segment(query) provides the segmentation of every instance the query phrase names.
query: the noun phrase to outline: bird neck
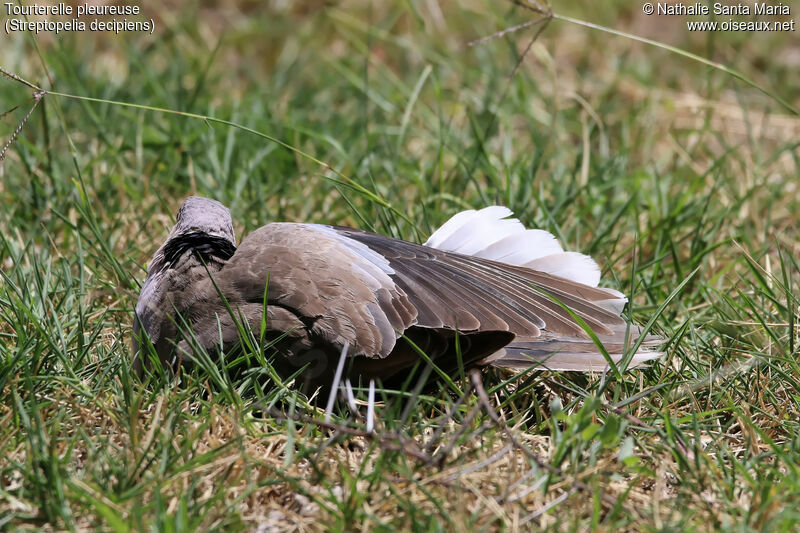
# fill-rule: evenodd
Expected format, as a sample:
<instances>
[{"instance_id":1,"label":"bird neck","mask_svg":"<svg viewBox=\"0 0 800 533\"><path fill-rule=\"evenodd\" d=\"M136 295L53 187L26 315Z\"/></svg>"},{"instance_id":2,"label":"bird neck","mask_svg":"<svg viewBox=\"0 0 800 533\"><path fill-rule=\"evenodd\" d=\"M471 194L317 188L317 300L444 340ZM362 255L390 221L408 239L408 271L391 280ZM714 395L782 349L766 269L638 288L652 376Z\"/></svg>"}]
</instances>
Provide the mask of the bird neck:
<instances>
[{"instance_id":1,"label":"bird neck","mask_svg":"<svg viewBox=\"0 0 800 533\"><path fill-rule=\"evenodd\" d=\"M234 243L227 238L200 231L194 231L174 236L165 243L162 250L164 267L171 268L184 258L185 253L191 251L195 259L207 265L213 262L221 263L228 260L236 250Z\"/></svg>"}]
</instances>

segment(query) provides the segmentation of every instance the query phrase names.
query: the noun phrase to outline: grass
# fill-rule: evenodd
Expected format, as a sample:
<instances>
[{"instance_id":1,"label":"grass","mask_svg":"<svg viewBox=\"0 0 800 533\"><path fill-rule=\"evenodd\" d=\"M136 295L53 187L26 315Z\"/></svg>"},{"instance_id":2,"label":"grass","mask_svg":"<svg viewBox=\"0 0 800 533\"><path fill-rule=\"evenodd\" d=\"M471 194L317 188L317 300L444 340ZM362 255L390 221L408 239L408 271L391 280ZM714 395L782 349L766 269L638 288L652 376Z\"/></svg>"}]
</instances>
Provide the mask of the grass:
<instances>
[{"instance_id":1,"label":"grass","mask_svg":"<svg viewBox=\"0 0 800 533\"><path fill-rule=\"evenodd\" d=\"M794 34L688 33L681 18L648 18L628 3L555 5L558 13L681 48L739 72L767 91L767 95L730 75L660 48L553 19L521 58L540 26L467 47L467 43L530 20L533 14L500 1L468 2L439 11L435 2L306 4L287 8L224 2L143 9L156 20L156 35L5 35L2 66L49 90L215 117L276 138L293 150L229 125L116 105L48 95L40 102L0 167L0 529L111 530L244 530L261 528L406 530L793 530L800 519L800 465L798 336L800 120L776 99L800 107ZM330 423L290 387L259 388L261 375L232 376L213 360L178 385L162 378L142 383L130 374L132 312L147 260L162 240L183 197L195 192L217 198L231 207L240 236L272 219L340 223L420 241L457 210L497 203L509 206L529 225L553 231L566 246L597 257L608 284L632 295L631 317L666 337L665 356L648 369L598 376L538 372L514 376L490 371L399 403L380 390L375 433L364 432L364 415L337 406ZM32 106L30 89L7 79L0 83L2 110L22 104L0 121L0 138L8 139Z\"/></svg>"}]
</instances>

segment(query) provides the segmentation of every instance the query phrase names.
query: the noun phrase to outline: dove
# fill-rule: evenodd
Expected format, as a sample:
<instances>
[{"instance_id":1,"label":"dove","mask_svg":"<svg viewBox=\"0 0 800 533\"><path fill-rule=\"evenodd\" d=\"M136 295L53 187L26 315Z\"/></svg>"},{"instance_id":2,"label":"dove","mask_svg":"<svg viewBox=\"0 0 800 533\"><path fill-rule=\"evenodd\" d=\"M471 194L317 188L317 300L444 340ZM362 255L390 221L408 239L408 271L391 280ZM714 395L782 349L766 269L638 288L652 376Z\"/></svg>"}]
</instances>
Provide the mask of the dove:
<instances>
[{"instance_id":1,"label":"dove","mask_svg":"<svg viewBox=\"0 0 800 533\"><path fill-rule=\"evenodd\" d=\"M274 368L283 376L296 375L306 388L330 386L335 377L364 382L376 380L389 387L399 387L419 364L435 364L432 380L444 373L456 376L465 369L490 366L522 371L533 368L561 371L605 371L610 357L617 364L637 344L628 364L633 368L659 357L660 337L642 334L641 329L620 316L628 298L616 290L599 287L601 269L590 256L564 250L556 238L546 230L526 228L507 207L493 206L456 213L422 245L357 229L325 224L272 222L253 231L237 246L231 213L221 202L192 195L180 206L173 229L151 259L134 313L134 368L140 373L150 365L153 352L164 367L174 368L191 360L196 350L227 353L241 343L242 326L270 348Z\"/></svg>"}]
</instances>

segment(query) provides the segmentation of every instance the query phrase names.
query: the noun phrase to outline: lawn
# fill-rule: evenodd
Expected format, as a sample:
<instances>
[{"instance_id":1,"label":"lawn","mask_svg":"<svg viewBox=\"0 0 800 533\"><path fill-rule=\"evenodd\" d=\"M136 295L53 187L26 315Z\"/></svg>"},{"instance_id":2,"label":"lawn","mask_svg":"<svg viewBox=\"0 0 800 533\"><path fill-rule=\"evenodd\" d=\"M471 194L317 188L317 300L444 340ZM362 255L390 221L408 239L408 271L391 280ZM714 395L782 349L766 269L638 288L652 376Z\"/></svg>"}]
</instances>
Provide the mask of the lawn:
<instances>
[{"instance_id":1,"label":"lawn","mask_svg":"<svg viewBox=\"0 0 800 533\"><path fill-rule=\"evenodd\" d=\"M800 40L797 32L688 32L686 21L713 17L643 15L641 3L583 1L551 5L557 17L532 24L541 15L505 0L311 1L250 1L144 3L139 20L153 19L154 32L0 32L0 67L49 92L36 101L34 89L8 77L0 77L0 150L19 131L0 168L0 530L222 531L255 530L701 530L796 530L800 521L800 266ZM190 193L213 197L231 207L239 238L270 220L307 221L348 225L420 242L457 211L502 203L528 226L549 230L567 247L596 257L606 284L631 296L625 314L664 338L664 356L647 368L593 375L534 371L516 375L494 370L463 376L433 391L378 391L375 431L366 431L366 391L357 391L357 410L342 403L327 414L288 383L278 383L264 362L242 376L213 361L175 380L163 375L141 380L131 373L131 322L146 264L171 227L177 207ZM757 20L799 20L800 5L791 4L791 15Z\"/></svg>"}]
</instances>

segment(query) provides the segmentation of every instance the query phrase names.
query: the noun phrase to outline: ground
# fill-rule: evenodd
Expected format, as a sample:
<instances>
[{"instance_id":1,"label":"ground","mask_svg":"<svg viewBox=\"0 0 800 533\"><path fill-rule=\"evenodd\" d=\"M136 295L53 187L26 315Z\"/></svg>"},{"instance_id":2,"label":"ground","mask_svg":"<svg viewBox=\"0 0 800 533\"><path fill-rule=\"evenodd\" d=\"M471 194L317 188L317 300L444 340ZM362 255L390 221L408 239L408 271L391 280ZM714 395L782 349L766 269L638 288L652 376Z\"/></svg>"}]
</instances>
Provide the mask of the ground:
<instances>
[{"instance_id":1,"label":"ground","mask_svg":"<svg viewBox=\"0 0 800 533\"><path fill-rule=\"evenodd\" d=\"M33 111L35 90L9 78L0 80L0 112L15 108L0 121L0 147L24 124L0 168L0 529L89 530L519 530L792 530L800 519L798 296L800 136L800 41L793 32L689 32L686 16L644 15L642 5L628 2L552 4L554 18L508 33L542 15L506 1L304 2L219 1L143 5L140 20L153 19L154 33L2 33L1 67L48 91ZM182 199L193 192L214 197L231 207L239 237L269 220L341 223L421 242L455 211L498 203L509 206L528 225L554 232L568 249L590 253L602 266L604 283L632 296L626 315L665 338L664 356L648 368L603 375L533 372L517 376L493 371L452 381L433 394L410 394L404 403L379 390L376 432L366 432L363 414L338 406L330 421L290 386L276 386L265 370L233 377L215 363L175 380L164 376L143 382L130 374L132 312L147 261L166 235ZM791 14L768 20L798 20L800 6L791 5ZM651 39L650 44L606 29Z\"/></svg>"}]
</instances>

